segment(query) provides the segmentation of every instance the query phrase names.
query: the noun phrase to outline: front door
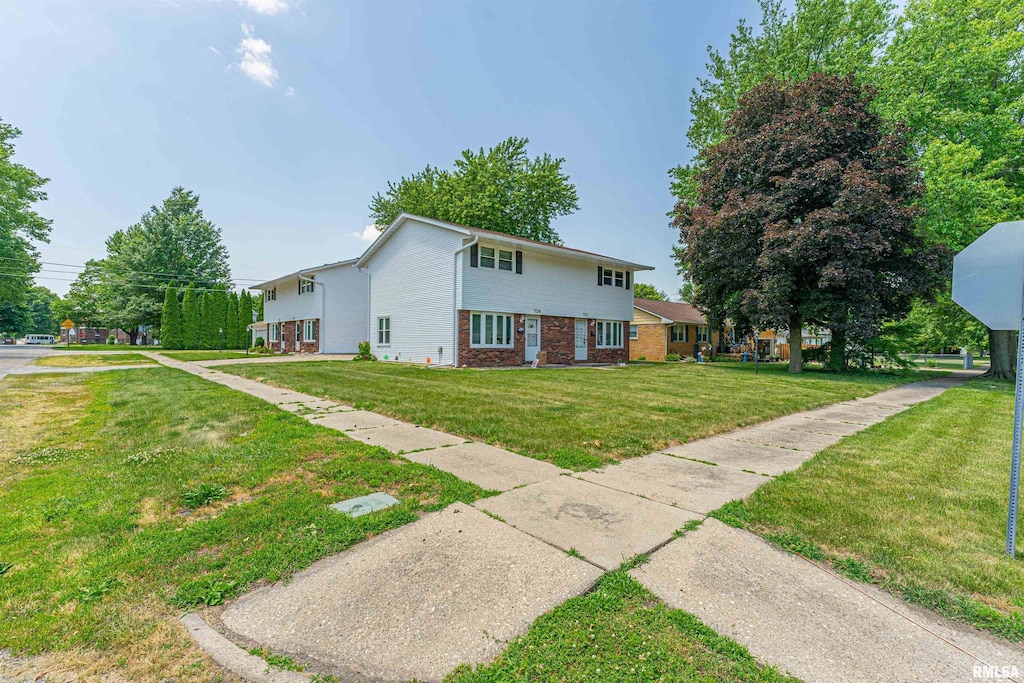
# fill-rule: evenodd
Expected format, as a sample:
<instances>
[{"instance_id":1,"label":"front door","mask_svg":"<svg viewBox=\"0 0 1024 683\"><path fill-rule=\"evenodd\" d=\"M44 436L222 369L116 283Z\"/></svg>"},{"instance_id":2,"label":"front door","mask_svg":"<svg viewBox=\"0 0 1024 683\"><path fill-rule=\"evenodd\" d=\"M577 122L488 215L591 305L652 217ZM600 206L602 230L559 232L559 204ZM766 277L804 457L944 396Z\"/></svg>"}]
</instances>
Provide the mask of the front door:
<instances>
[{"instance_id":1,"label":"front door","mask_svg":"<svg viewBox=\"0 0 1024 683\"><path fill-rule=\"evenodd\" d=\"M588 321L584 319L575 319L575 332L574 336L575 342L575 361L587 361L587 350L588 344L587 339Z\"/></svg>"},{"instance_id":2,"label":"front door","mask_svg":"<svg viewBox=\"0 0 1024 683\"><path fill-rule=\"evenodd\" d=\"M540 322L539 318L527 318L525 330L525 360L532 363L536 359L540 346Z\"/></svg>"}]
</instances>

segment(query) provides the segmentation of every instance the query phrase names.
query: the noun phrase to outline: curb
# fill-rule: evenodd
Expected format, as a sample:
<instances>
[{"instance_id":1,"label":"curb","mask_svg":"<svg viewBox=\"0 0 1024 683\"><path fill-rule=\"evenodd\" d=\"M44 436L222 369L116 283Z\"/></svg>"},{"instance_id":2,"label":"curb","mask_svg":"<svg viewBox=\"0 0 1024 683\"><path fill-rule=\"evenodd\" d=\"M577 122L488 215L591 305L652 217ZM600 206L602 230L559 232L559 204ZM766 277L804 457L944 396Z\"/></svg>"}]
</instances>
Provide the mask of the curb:
<instances>
[{"instance_id":1,"label":"curb","mask_svg":"<svg viewBox=\"0 0 1024 683\"><path fill-rule=\"evenodd\" d=\"M310 683L310 678L297 672L271 668L264 659L250 654L217 632L195 613L189 613L181 617L180 621L187 629L198 645L219 665L248 681L256 683Z\"/></svg>"}]
</instances>

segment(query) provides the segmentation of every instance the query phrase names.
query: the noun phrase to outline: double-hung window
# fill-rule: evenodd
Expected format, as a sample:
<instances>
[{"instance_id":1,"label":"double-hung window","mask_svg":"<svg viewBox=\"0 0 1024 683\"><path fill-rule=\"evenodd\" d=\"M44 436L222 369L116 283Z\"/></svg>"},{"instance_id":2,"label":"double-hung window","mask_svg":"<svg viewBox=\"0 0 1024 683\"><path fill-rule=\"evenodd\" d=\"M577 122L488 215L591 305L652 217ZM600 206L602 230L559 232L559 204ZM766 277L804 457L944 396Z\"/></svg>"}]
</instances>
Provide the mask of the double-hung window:
<instances>
[{"instance_id":1,"label":"double-hung window","mask_svg":"<svg viewBox=\"0 0 1024 683\"><path fill-rule=\"evenodd\" d=\"M270 341L275 342L279 341L279 328L278 324L274 323L274 324L269 325L269 333Z\"/></svg>"},{"instance_id":2,"label":"double-hung window","mask_svg":"<svg viewBox=\"0 0 1024 683\"><path fill-rule=\"evenodd\" d=\"M709 329L707 325L697 326L697 342L709 342Z\"/></svg>"},{"instance_id":3,"label":"double-hung window","mask_svg":"<svg viewBox=\"0 0 1024 683\"><path fill-rule=\"evenodd\" d=\"M614 287L624 287L624 271L615 271L614 276Z\"/></svg>"},{"instance_id":4,"label":"double-hung window","mask_svg":"<svg viewBox=\"0 0 1024 683\"><path fill-rule=\"evenodd\" d=\"M604 286L613 286L613 279L614 275L612 269L603 269L603 280Z\"/></svg>"},{"instance_id":5,"label":"double-hung window","mask_svg":"<svg viewBox=\"0 0 1024 683\"><path fill-rule=\"evenodd\" d=\"M309 342L315 341L316 337L315 326L315 320L305 320L303 323L303 340Z\"/></svg>"},{"instance_id":6,"label":"double-hung window","mask_svg":"<svg viewBox=\"0 0 1024 683\"><path fill-rule=\"evenodd\" d=\"M688 326L684 324L674 324L670 329L670 342L688 342Z\"/></svg>"},{"instance_id":7,"label":"double-hung window","mask_svg":"<svg viewBox=\"0 0 1024 683\"><path fill-rule=\"evenodd\" d=\"M513 332L514 322L512 315L493 313L471 313L471 347L510 348L514 346L514 336Z\"/></svg>"},{"instance_id":8,"label":"double-hung window","mask_svg":"<svg viewBox=\"0 0 1024 683\"><path fill-rule=\"evenodd\" d=\"M378 317L378 345L390 345L390 336L391 332L390 317Z\"/></svg>"},{"instance_id":9,"label":"double-hung window","mask_svg":"<svg viewBox=\"0 0 1024 683\"><path fill-rule=\"evenodd\" d=\"M617 321L597 321L596 326L596 344L597 348L621 348L623 344L622 332L623 324Z\"/></svg>"},{"instance_id":10,"label":"double-hung window","mask_svg":"<svg viewBox=\"0 0 1024 683\"><path fill-rule=\"evenodd\" d=\"M276 287L264 291L264 295L265 301L276 301Z\"/></svg>"},{"instance_id":11,"label":"double-hung window","mask_svg":"<svg viewBox=\"0 0 1024 683\"><path fill-rule=\"evenodd\" d=\"M312 293L314 290L314 283L311 276L310 280L300 279L299 284L299 294Z\"/></svg>"},{"instance_id":12,"label":"double-hung window","mask_svg":"<svg viewBox=\"0 0 1024 683\"><path fill-rule=\"evenodd\" d=\"M638 340L638 325L630 325L629 330L629 340Z\"/></svg>"},{"instance_id":13,"label":"double-hung window","mask_svg":"<svg viewBox=\"0 0 1024 683\"><path fill-rule=\"evenodd\" d=\"M491 247L480 246L480 267L485 268L494 268L495 264L495 249Z\"/></svg>"},{"instance_id":14,"label":"double-hung window","mask_svg":"<svg viewBox=\"0 0 1024 683\"><path fill-rule=\"evenodd\" d=\"M504 250L498 249L498 269L511 272L513 269L513 252L510 250Z\"/></svg>"}]
</instances>

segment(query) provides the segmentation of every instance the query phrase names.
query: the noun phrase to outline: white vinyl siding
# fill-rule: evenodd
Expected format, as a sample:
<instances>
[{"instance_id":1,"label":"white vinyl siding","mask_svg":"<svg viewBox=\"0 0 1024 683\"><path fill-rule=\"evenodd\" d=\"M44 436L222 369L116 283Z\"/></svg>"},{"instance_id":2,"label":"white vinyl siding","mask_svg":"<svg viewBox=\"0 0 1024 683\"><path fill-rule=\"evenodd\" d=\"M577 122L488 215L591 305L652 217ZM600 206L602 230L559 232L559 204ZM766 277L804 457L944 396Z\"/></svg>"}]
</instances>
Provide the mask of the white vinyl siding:
<instances>
[{"instance_id":1,"label":"white vinyl siding","mask_svg":"<svg viewBox=\"0 0 1024 683\"><path fill-rule=\"evenodd\" d=\"M597 348L622 348L623 344L622 334L623 330L623 323L618 321L597 321L596 326L596 344Z\"/></svg>"},{"instance_id":2,"label":"white vinyl siding","mask_svg":"<svg viewBox=\"0 0 1024 683\"><path fill-rule=\"evenodd\" d=\"M320 353L355 353L360 342L367 340L370 331L368 327L368 275L357 268L353 262L315 270L317 284L307 293L300 295L299 291L303 282L296 276L280 281L271 291L275 292L274 298L264 304L264 321L271 323L291 321L319 320Z\"/></svg>"},{"instance_id":3,"label":"white vinyl siding","mask_svg":"<svg viewBox=\"0 0 1024 683\"><path fill-rule=\"evenodd\" d=\"M574 318L628 320L633 318L633 296L630 288L614 286L615 270L608 270L610 286L599 286L596 280L596 265L593 261L577 260L529 250L529 245L508 245L513 259L511 272L471 266L468 256L462 260L460 309L472 311L503 311L515 314L556 316ZM515 268L515 250L522 250L523 274L517 274ZM496 261L500 262L500 253L496 252Z\"/></svg>"},{"instance_id":4,"label":"white vinyl siding","mask_svg":"<svg viewBox=\"0 0 1024 683\"><path fill-rule=\"evenodd\" d=\"M483 348L510 348L514 346L514 319L512 315L488 313L479 313L473 312L471 316L471 346Z\"/></svg>"},{"instance_id":5,"label":"white vinyl siding","mask_svg":"<svg viewBox=\"0 0 1024 683\"><path fill-rule=\"evenodd\" d=\"M373 326L372 346L380 347L377 332L377 318L389 316L391 326L390 345L372 351L380 359L406 361L422 363L429 357L432 365L446 365L452 363L455 341L455 254L464 244L465 234L410 219L403 223L377 250L362 268L370 273L370 307L369 318Z\"/></svg>"}]
</instances>

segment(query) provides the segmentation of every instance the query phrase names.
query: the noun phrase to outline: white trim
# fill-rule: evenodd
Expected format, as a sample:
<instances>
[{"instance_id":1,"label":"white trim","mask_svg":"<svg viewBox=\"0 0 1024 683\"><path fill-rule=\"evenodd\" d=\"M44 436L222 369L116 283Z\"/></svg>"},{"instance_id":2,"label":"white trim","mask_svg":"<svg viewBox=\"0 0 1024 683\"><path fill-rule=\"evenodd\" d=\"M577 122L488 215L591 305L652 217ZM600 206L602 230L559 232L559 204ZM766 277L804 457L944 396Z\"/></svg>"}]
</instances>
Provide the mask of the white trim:
<instances>
[{"instance_id":1,"label":"white trim","mask_svg":"<svg viewBox=\"0 0 1024 683\"><path fill-rule=\"evenodd\" d=\"M390 346L391 340L391 315L377 317L377 329L376 331L378 339L377 346Z\"/></svg>"},{"instance_id":2,"label":"white trim","mask_svg":"<svg viewBox=\"0 0 1024 683\"><path fill-rule=\"evenodd\" d=\"M470 311L469 335L471 348L499 348L503 349L514 348L516 330L515 325L515 314L483 311ZM492 342L488 343L484 341L487 331L487 321L492 321L491 333ZM479 318L479 328L476 332L476 337L481 341L474 341L474 318ZM499 337L505 339L501 344L496 341Z\"/></svg>"},{"instance_id":3,"label":"white trim","mask_svg":"<svg viewBox=\"0 0 1024 683\"><path fill-rule=\"evenodd\" d=\"M536 357L542 348L542 317L538 315L526 316L524 327L524 356L526 362L532 362ZM527 342L529 338L529 322L536 319L537 327L537 343L535 347L528 346ZM531 348L535 349L533 358L529 357Z\"/></svg>"},{"instance_id":4,"label":"white trim","mask_svg":"<svg viewBox=\"0 0 1024 683\"><path fill-rule=\"evenodd\" d=\"M316 331L316 319L306 319L302 321L303 325L302 332L302 342L316 342L317 338ZM309 333L307 337L307 325L309 325Z\"/></svg>"},{"instance_id":5,"label":"white trim","mask_svg":"<svg viewBox=\"0 0 1024 683\"><path fill-rule=\"evenodd\" d=\"M623 321L600 320L595 323L596 331L596 348L603 349L619 349L624 348L623 335ZM605 343L606 336L610 339L612 343ZM611 329L609 332L609 325Z\"/></svg>"}]
</instances>

